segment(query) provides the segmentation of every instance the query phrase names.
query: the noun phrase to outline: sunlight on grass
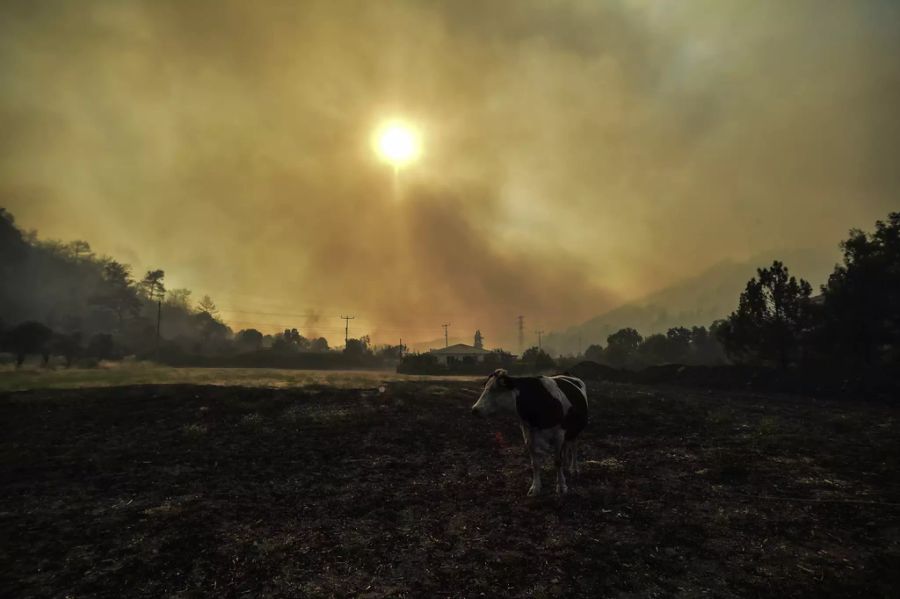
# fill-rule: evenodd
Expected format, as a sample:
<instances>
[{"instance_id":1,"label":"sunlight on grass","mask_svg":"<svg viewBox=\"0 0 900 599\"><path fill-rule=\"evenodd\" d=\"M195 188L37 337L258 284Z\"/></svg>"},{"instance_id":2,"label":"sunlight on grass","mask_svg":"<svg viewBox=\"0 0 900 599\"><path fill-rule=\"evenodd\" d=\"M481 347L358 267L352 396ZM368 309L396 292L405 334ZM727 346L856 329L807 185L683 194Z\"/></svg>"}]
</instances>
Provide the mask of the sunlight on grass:
<instances>
[{"instance_id":1,"label":"sunlight on grass","mask_svg":"<svg viewBox=\"0 0 900 599\"><path fill-rule=\"evenodd\" d=\"M102 387L149 384L185 384L285 388L290 388L320 385L341 388L356 388L377 386L382 382L410 381L471 380L476 377L455 376L437 377L398 374L391 371L337 370L330 371L238 368L176 368L147 363L102 363L99 367L90 369L56 369L26 368L19 370L9 367L0 368L0 391Z\"/></svg>"}]
</instances>

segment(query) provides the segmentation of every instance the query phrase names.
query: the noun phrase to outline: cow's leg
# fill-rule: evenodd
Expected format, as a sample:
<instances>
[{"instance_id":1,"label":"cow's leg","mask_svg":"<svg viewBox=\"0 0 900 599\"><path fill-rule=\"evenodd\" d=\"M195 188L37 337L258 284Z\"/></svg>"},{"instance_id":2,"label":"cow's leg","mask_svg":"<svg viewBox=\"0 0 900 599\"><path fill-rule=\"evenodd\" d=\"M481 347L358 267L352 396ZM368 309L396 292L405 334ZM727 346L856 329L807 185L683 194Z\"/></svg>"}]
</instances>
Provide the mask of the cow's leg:
<instances>
[{"instance_id":1,"label":"cow's leg","mask_svg":"<svg viewBox=\"0 0 900 599\"><path fill-rule=\"evenodd\" d=\"M564 471L563 450L565 446L565 432L562 430L558 430L554 438L554 451L555 463L557 470L557 492L561 495L565 494L568 492Z\"/></svg>"},{"instance_id":2,"label":"cow's leg","mask_svg":"<svg viewBox=\"0 0 900 599\"><path fill-rule=\"evenodd\" d=\"M580 475L580 469L578 461L578 443L576 439L571 442L572 448L572 470L576 475Z\"/></svg>"},{"instance_id":3,"label":"cow's leg","mask_svg":"<svg viewBox=\"0 0 900 599\"><path fill-rule=\"evenodd\" d=\"M532 469L532 473L533 477L531 486L528 492L528 496L535 496L541 493L541 471L540 473L541 464L540 457L535 450L535 449L532 443L530 454Z\"/></svg>"},{"instance_id":4,"label":"cow's leg","mask_svg":"<svg viewBox=\"0 0 900 599\"><path fill-rule=\"evenodd\" d=\"M522 429L523 436L528 453L531 461L532 471L532 484L528 492L528 496L534 496L539 494L541 490L541 481L540 470L541 464L537 446L537 440L535 438L535 433L530 427L523 424Z\"/></svg>"}]
</instances>

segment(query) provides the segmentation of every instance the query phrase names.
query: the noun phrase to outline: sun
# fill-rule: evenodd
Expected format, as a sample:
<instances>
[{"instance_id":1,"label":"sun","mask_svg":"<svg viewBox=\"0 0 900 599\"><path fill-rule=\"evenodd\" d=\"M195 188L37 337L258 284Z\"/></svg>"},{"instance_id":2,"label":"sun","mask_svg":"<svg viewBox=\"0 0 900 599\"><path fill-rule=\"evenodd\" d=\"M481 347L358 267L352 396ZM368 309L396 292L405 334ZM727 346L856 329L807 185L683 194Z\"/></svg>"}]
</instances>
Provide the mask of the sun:
<instances>
[{"instance_id":1,"label":"sun","mask_svg":"<svg viewBox=\"0 0 900 599\"><path fill-rule=\"evenodd\" d=\"M398 168L406 165L417 159L421 153L421 144L419 135L416 129L410 125L398 120L394 120L386 123L377 130L374 139L375 149L380 158Z\"/></svg>"}]
</instances>

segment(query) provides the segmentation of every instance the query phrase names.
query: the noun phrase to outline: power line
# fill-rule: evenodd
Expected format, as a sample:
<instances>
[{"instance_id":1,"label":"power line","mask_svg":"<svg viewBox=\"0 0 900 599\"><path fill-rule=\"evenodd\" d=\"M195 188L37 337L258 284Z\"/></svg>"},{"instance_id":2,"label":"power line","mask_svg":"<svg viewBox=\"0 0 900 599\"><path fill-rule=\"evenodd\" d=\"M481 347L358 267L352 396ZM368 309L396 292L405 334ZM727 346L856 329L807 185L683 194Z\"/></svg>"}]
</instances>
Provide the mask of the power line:
<instances>
[{"instance_id":1,"label":"power line","mask_svg":"<svg viewBox=\"0 0 900 599\"><path fill-rule=\"evenodd\" d=\"M519 353L521 354L524 350L524 316L520 314L517 318L518 324L518 337Z\"/></svg>"},{"instance_id":2,"label":"power line","mask_svg":"<svg viewBox=\"0 0 900 599\"><path fill-rule=\"evenodd\" d=\"M343 316L343 314L340 318L345 320L345 345L346 347L348 341L349 335L349 320L351 320L355 318L355 316Z\"/></svg>"}]
</instances>

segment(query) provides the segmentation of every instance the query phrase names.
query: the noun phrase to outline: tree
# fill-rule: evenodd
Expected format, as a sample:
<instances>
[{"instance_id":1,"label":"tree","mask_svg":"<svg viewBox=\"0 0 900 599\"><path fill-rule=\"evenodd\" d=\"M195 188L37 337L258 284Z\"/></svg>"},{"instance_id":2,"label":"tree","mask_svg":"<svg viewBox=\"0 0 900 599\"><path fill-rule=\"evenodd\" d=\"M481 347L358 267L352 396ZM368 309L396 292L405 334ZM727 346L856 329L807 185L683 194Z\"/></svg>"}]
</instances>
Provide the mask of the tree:
<instances>
[{"instance_id":1,"label":"tree","mask_svg":"<svg viewBox=\"0 0 900 599\"><path fill-rule=\"evenodd\" d=\"M530 365L536 370L543 370L550 369L555 367L555 363L551 356L542 349L536 346L534 346L524 351L521 357L522 362Z\"/></svg>"},{"instance_id":2,"label":"tree","mask_svg":"<svg viewBox=\"0 0 900 599\"><path fill-rule=\"evenodd\" d=\"M403 352L403 346L399 345L386 345L378 349L376 355L381 358L389 360L394 360L402 358Z\"/></svg>"},{"instance_id":3,"label":"tree","mask_svg":"<svg viewBox=\"0 0 900 599\"><path fill-rule=\"evenodd\" d=\"M115 346L113 338L110 334L99 333L92 336L89 341L85 350L86 355L99 359L110 359L114 357Z\"/></svg>"},{"instance_id":4,"label":"tree","mask_svg":"<svg viewBox=\"0 0 900 599\"><path fill-rule=\"evenodd\" d=\"M199 311L207 313L216 318L218 317L218 310L216 305L209 295L204 295L201 299L198 305Z\"/></svg>"},{"instance_id":5,"label":"tree","mask_svg":"<svg viewBox=\"0 0 900 599\"><path fill-rule=\"evenodd\" d=\"M65 359L65 363L66 369L70 367L74 359L82 353L81 340L82 336L80 332L75 332L68 334L55 334L49 343L49 351L55 355L62 355Z\"/></svg>"},{"instance_id":6,"label":"tree","mask_svg":"<svg viewBox=\"0 0 900 599\"><path fill-rule=\"evenodd\" d=\"M156 323L155 340L157 360L159 356L159 350L161 331L160 332L161 322L161 301L165 294L165 287L163 281L165 274L163 270L159 269L147 272L143 280L143 284L146 293L151 302L155 300L157 304L157 316Z\"/></svg>"},{"instance_id":7,"label":"tree","mask_svg":"<svg viewBox=\"0 0 900 599\"><path fill-rule=\"evenodd\" d=\"M670 362L669 356L672 353L670 349L670 342L666 335L660 334L653 334L644 339L638 348L637 353L642 359L642 361L648 364L657 364Z\"/></svg>"},{"instance_id":8,"label":"tree","mask_svg":"<svg viewBox=\"0 0 900 599\"><path fill-rule=\"evenodd\" d=\"M3 340L3 345L5 349L16 355L16 365L20 368L28 354L42 354L44 365L48 363L51 349L49 344L53 338L53 331L41 323L34 321L26 321L5 332Z\"/></svg>"},{"instance_id":9,"label":"tree","mask_svg":"<svg viewBox=\"0 0 900 599\"><path fill-rule=\"evenodd\" d=\"M851 230L849 238L841 243L843 263L837 266L822 289L823 297L823 339L832 352L846 361L860 363L870 366L886 361L900 363L900 212L892 212L886 221L877 220L874 233L868 234L859 230Z\"/></svg>"},{"instance_id":10,"label":"tree","mask_svg":"<svg viewBox=\"0 0 900 599\"><path fill-rule=\"evenodd\" d=\"M474 338L474 347L479 349L483 349L483 343L484 339L479 329L475 331Z\"/></svg>"},{"instance_id":11,"label":"tree","mask_svg":"<svg viewBox=\"0 0 900 599\"><path fill-rule=\"evenodd\" d=\"M358 339L348 338L343 353L349 356L361 356L370 353L369 346L370 340L368 336L364 336Z\"/></svg>"},{"instance_id":12,"label":"tree","mask_svg":"<svg viewBox=\"0 0 900 599\"><path fill-rule=\"evenodd\" d=\"M81 240L76 240L71 242L66 246L69 253L75 260L88 259L93 258L93 253L91 252L91 248L88 242Z\"/></svg>"},{"instance_id":13,"label":"tree","mask_svg":"<svg viewBox=\"0 0 900 599\"><path fill-rule=\"evenodd\" d=\"M621 368L627 366L632 362L643 339L641 335L633 328L624 328L609 336L607 340L606 358L610 365Z\"/></svg>"},{"instance_id":14,"label":"tree","mask_svg":"<svg viewBox=\"0 0 900 599\"><path fill-rule=\"evenodd\" d=\"M231 330L228 326L214 318L206 312L200 312L191 316L192 326L201 340L197 345L198 350L205 353L220 351L223 344L231 335Z\"/></svg>"},{"instance_id":15,"label":"tree","mask_svg":"<svg viewBox=\"0 0 900 599\"><path fill-rule=\"evenodd\" d=\"M309 351L311 344L309 340L300 334L296 328L286 329L281 333L276 335L273 341L272 348L279 351Z\"/></svg>"},{"instance_id":16,"label":"tree","mask_svg":"<svg viewBox=\"0 0 900 599\"><path fill-rule=\"evenodd\" d=\"M191 302L190 297L192 293L191 290L184 288L177 288L169 290L166 296L165 304L170 307L182 310L189 313L191 309Z\"/></svg>"},{"instance_id":17,"label":"tree","mask_svg":"<svg viewBox=\"0 0 900 599\"><path fill-rule=\"evenodd\" d=\"M737 361L763 362L774 361L783 368L787 368L799 344L801 337L808 329L811 323L810 295L812 286L804 280L793 277L783 263L775 260L771 267L757 270L758 276L751 279L740 297L738 309L730 315L719 331L719 337L730 357Z\"/></svg>"},{"instance_id":18,"label":"tree","mask_svg":"<svg viewBox=\"0 0 900 599\"><path fill-rule=\"evenodd\" d=\"M667 342L667 348L666 361L670 363L684 363L688 361L691 348L692 331L684 327L674 327L669 329L666 334Z\"/></svg>"},{"instance_id":19,"label":"tree","mask_svg":"<svg viewBox=\"0 0 900 599\"><path fill-rule=\"evenodd\" d=\"M691 349L690 353L693 363L700 364L719 364L723 362L725 357L723 348L714 331L721 326L722 321L716 321L711 326L709 331L703 326L691 328Z\"/></svg>"},{"instance_id":20,"label":"tree","mask_svg":"<svg viewBox=\"0 0 900 599\"><path fill-rule=\"evenodd\" d=\"M125 315L137 316L140 308L140 301L135 292L129 266L113 260L105 262L102 269L103 283L101 290L89 299L90 303L109 310L115 314L121 329Z\"/></svg>"},{"instance_id":21,"label":"tree","mask_svg":"<svg viewBox=\"0 0 900 599\"><path fill-rule=\"evenodd\" d=\"M584 353L584 359L587 360L597 362L599 363L604 361L604 351L601 345L597 344L592 344L587 347Z\"/></svg>"},{"instance_id":22,"label":"tree","mask_svg":"<svg viewBox=\"0 0 900 599\"><path fill-rule=\"evenodd\" d=\"M263 341L263 335L260 331L251 328L239 331L235 337L235 341L239 347L245 350L251 350L256 351L261 349Z\"/></svg>"},{"instance_id":23,"label":"tree","mask_svg":"<svg viewBox=\"0 0 900 599\"><path fill-rule=\"evenodd\" d=\"M161 301L165 294L165 289L164 282L165 272L158 268L157 270L147 271L142 283L146 296L152 301Z\"/></svg>"},{"instance_id":24,"label":"tree","mask_svg":"<svg viewBox=\"0 0 900 599\"><path fill-rule=\"evenodd\" d=\"M314 352L318 352L323 353L329 351L329 345L327 340L323 337L318 337L320 338L313 339L310 344L310 350Z\"/></svg>"}]
</instances>

